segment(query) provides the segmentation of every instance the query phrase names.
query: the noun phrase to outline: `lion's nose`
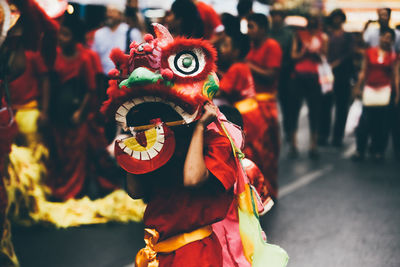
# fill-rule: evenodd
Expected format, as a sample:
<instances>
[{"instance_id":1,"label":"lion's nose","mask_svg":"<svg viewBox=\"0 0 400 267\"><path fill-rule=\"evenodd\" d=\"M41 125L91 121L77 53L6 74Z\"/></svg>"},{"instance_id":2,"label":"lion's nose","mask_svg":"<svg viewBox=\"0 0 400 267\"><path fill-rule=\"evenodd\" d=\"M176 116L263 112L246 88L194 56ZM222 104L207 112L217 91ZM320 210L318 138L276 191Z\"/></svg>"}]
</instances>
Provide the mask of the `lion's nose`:
<instances>
[{"instance_id":1,"label":"lion's nose","mask_svg":"<svg viewBox=\"0 0 400 267\"><path fill-rule=\"evenodd\" d=\"M154 72L148 69L143 67L139 67L134 70L130 75L128 79L124 80L119 84L120 88L123 86L131 87L135 85L145 85L150 84L157 83L158 80L163 79L162 75Z\"/></svg>"}]
</instances>

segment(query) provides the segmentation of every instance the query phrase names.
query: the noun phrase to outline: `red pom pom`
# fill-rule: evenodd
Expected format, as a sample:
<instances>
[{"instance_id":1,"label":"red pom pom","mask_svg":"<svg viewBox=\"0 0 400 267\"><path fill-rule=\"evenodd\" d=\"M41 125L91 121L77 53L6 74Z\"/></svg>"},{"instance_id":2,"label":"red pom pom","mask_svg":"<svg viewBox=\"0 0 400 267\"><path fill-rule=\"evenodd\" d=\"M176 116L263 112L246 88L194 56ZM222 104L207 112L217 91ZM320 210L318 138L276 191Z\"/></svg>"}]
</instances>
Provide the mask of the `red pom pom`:
<instances>
[{"instance_id":1,"label":"red pom pom","mask_svg":"<svg viewBox=\"0 0 400 267\"><path fill-rule=\"evenodd\" d=\"M153 48L151 45L147 44L146 43L143 47L144 51L149 53L152 52Z\"/></svg>"},{"instance_id":2,"label":"red pom pom","mask_svg":"<svg viewBox=\"0 0 400 267\"><path fill-rule=\"evenodd\" d=\"M154 40L154 37L150 34L145 34L144 38L145 42L148 42L149 43Z\"/></svg>"},{"instance_id":3,"label":"red pom pom","mask_svg":"<svg viewBox=\"0 0 400 267\"><path fill-rule=\"evenodd\" d=\"M137 46L137 42L136 41L132 41L129 47L131 49L135 48Z\"/></svg>"},{"instance_id":4,"label":"red pom pom","mask_svg":"<svg viewBox=\"0 0 400 267\"><path fill-rule=\"evenodd\" d=\"M169 69L163 69L161 72L162 77L166 80L168 80L168 81L173 79L174 75L172 71Z\"/></svg>"},{"instance_id":5,"label":"red pom pom","mask_svg":"<svg viewBox=\"0 0 400 267\"><path fill-rule=\"evenodd\" d=\"M127 63L128 61L129 56L125 54L124 53L121 49L117 48L113 48L110 54L110 58L114 63L117 66L119 66Z\"/></svg>"},{"instance_id":6,"label":"red pom pom","mask_svg":"<svg viewBox=\"0 0 400 267\"><path fill-rule=\"evenodd\" d=\"M108 76L111 78L118 78L120 75L120 71L116 69L113 69L109 71Z\"/></svg>"}]
</instances>

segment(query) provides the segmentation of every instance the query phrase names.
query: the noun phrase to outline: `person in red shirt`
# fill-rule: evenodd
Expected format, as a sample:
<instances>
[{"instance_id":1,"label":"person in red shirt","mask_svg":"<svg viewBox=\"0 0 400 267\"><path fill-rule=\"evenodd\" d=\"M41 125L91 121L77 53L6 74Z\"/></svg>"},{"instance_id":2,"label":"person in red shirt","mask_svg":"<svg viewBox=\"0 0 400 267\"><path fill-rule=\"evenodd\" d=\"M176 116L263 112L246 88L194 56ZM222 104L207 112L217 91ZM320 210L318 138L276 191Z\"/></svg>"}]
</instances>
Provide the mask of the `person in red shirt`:
<instances>
[{"instance_id":1,"label":"person in red shirt","mask_svg":"<svg viewBox=\"0 0 400 267\"><path fill-rule=\"evenodd\" d=\"M228 69L223 75L220 81L220 95L226 99L239 110L243 118L243 128L245 135L245 145L243 151L248 158L254 161L263 169L267 163L262 159L269 156L269 140L268 136L270 128L267 121L263 115L259 105L256 99L256 94L253 77L249 66L244 60L249 50L250 46L249 40L247 36L240 33L232 34L224 36L219 49L219 61L220 69ZM269 180L263 180L263 185L265 189L275 193L271 184ZM276 198L276 193L272 196Z\"/></svg>"},{"instance_id":2,"label":"person in red shirt","mask_svg":"<svg viewBox=\"0 0 400 267\"><path fill-rule=\"evenodd\" d=\"M43 124L47 123L48 113L48 106L41 104L47 101L43 101L42 97L48 94L49 84L48 69L39 52L25 51L25 66L26 64L25 72L17 79L9 84L12 107L16 112L15 118L19 128L18 144L30 147L30 148L35 149L37 144L41 142L41 138L39 132L38 123Z\"/></svg>"},{"instance_id":3,"label":"person in red shirt","mask_svg":"<svg viewBox=\"0 0 400 267\"><path fill-rule=\"evenodd\" d=\"M269 27L268 18L262 14L253 13L247 17L248 23L248 35L251 41L251 48L246 58L246 61L254 78L256 93L256 99L260 108L265 121L268 128L266 133L263 138L263 147L264 151L263 156L258 160L263 160L262 164L257 163L260 167L266 179L272 187L268 188L272 196L277 197L278 183L277 185L278 162L280 147L278 113L277 102L276 98L279 74L282 57L282 51L278 42L271 38L268 38L268 31Z\"/></svg>"},{"instance_id":4,"label":"person in red shirt","mask_svg":"<svg viewBox=\"0 0 400 267\"><path fill-rule=\"evenodd\" d=\"M77 44L83 39L84 33L82 22L77 17L71 16L65 16L61 24L59 34L59 46L57 50L57 55L54 67L54 74L51 92L50 93L50 119L53 132L53 138L50 152L51 164L47 181L48 185L52 188L54 198L58 200L65 200L71 198L77 197L84 185L87 173L87 153L89 132L87 122L87 110L90 98L95 89L95 75L91 57L83 47Z\"/></svg>"},{"instance_id":5,"label":"person in red shirt","mask_svg":"<svg viewBox=\"0 0 400 267\"><path fill-rule=\"evenodd\" d=\"M164 18L164 23L168 28L173 37L180 36L195 38L204 38L204 24L198 9L195 4L190 0L175 0L172 5L170 11L169 10Z\"/></svg>"},{"instance_id":6,"label":"person in red shirt","mask_svg":"<svg viewBox=\"0 0 400 267\"><path fill-rule=\"evenodd\" d=\"M204 32L204 39L211 40L214 35L219 29L223 29L222 23L220 17L217 13L213 8L213 7L201 1L194 0L195 3L198 11L203 22Z\"/></svg>"},{"instance_id":7,"label":"person in red shirt","mask_svg":"<svg viewBox=\"0 0 400 267\"><path fill-rule=\"evenodd\" d=\"M18 130L13 115L10 98L9 83L24 73L25 65L25 50L38 51L42 48L41 52L46 55L46 63L51 65L54 59L52 57L55 51L55 37L56 27L36 3L32 0L18 1L6 1L2 0L0 3L0 76L0 266L19 266L18 260L15 254L11 239L11 225L7 218L7 214L9 203L6 189L3 180L7 176L3 174L6 169L4 165L6 157L11 150L11 145ZM10 9L12 3L17 12L11 12Z\"/></svg>"},{"instance_id":8,"label":"person in red shirt","mask_svg":"<svg viewBox=\"0 0 400 267\"><path fill-rule=\"evenodd\" d=\"M223 260L222 249L216 234L212 231L211 224L221 220L225 217L234 199L233 188L236 178L236 170L230 142L217 128L213 122L217 117L217 108L208 102L204 107L204 113L197 122L189 126L179 126L172 129L175 133L176 147L172 158L163 166L156 170L146 174L138 175L128 173L127 180L128 193L134 198L142 198L148 203L143 220L147 228L156 229L159 234L158 243L182 233L190 233L196 229L209 232L206 237L186 244L170 253L157 253L158 266L204 266L221 267ZM136 266L151 266L149 265L140 265L137 258Z\"/></svg>"},{"instance_id":9,"label":"person in red shirt","mask_svg":"<svg viewBox=\"0 0 400 267\"><path fill-rule=\"evenodd\" d=\"M355 161L360 161L364 159L369 137L371 137L370 151L373 158L377 161L383 160L384 154L386 148L391 114L393 105L398 105L399 101L399 60L397 55L392 49L395 37L395 32L391 29L383 29L380 34L380 43L379 47L368 48L365 53L358 81L354 89L354 94L361 97L361 84L365 81L362 97L363 105L363 109L358 126L356 130L357 152L351 157ZM377 102L376 99L382 100Z\"/></svg>"},{"instance_id":10,"label":"person in red shirt","mask_svg":"<svg viewBox=\"0 0 400 267\"><path fill-rule=\"evenodd\" d=\"M292 57L295 62L293 82L293 86L291 96L293 111L290 130L291 134L290 145L291 143L290 157L294 158L298 156L297 141L297 128L299 114L302 104L304 98L307 103L310 129L310 140L309 157L312 159L318 159L319 155L317 147L318 133L318 124L320 113L320 104L322 99L322 95L318 72L318 66L321 62L321 57L327 54L328 40L327 35L320 30L319 19L314 16L309 16L306 29L298 31L294 39L292 49Z\"/></svg>"}]
</instances>

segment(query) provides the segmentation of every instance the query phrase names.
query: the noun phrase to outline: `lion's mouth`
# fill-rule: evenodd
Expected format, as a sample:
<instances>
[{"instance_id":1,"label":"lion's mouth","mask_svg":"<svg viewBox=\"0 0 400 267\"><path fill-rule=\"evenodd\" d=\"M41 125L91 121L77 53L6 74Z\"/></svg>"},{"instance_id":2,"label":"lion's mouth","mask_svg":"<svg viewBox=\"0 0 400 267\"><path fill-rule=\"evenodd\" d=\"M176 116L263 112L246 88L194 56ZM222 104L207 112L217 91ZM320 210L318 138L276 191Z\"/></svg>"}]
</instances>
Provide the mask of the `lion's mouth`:
<instances>
[{"instance_id":1,"label":"lion's mouth","mask_svg":"<svg viewBox=\"0 0 400 267\"><path fill-rule=\"evenodd\" d=\"M194 121L198 115L198 111L195 111L192 115L185 111L182 107L175 103L155 96L146 96L142 97L138 97L125 102L117 109L115 120L120 123L125 131L129 130L134 132L138 132L155 126L154 120L158 120L167 125L171 124L176 125L188 124Z\"/></svg>"}]
</instances>

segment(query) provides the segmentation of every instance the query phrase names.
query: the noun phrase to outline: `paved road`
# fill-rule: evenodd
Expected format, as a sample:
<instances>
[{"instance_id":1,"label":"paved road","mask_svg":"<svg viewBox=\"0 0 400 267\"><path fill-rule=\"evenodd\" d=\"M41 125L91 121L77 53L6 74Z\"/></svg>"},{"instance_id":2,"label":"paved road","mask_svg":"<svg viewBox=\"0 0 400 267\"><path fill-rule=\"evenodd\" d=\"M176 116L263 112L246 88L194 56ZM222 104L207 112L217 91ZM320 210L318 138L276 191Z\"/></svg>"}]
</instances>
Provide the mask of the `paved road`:
<instances>
[{"instance_id":1,"label":"paved road","mask_svg":"<svg viewBox=\"0 0 400 267\"><path fill-rule=\"evenodd\" d=\"M280 197L277 204L271 212L262 218L262 224L271 243L279 244L288 251L290 258L290 267L400 267L400 164L394 160L389 150L386 161L380 164L367 161L355 164L348 159L353 149L353 137L347 135L343 149L321 148L321 159L313 162L307 158L307 139L308 132L306 122L302 120L299 136L301 147L300 159L290 160L285 157L287 147L283 146L280 167ZM128 225L114 224L90 226L60 230L42 226L27 228L14 226L13 231L15 246L22 267L94 267L116 267L131 266L136 251L142 247L142 225L133 223Z\"/></svg>"}]
</instances>

